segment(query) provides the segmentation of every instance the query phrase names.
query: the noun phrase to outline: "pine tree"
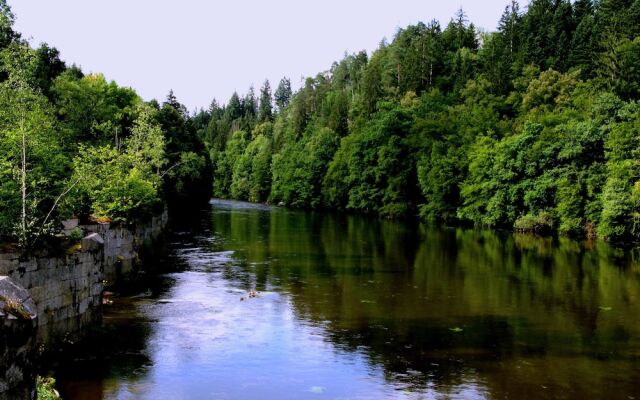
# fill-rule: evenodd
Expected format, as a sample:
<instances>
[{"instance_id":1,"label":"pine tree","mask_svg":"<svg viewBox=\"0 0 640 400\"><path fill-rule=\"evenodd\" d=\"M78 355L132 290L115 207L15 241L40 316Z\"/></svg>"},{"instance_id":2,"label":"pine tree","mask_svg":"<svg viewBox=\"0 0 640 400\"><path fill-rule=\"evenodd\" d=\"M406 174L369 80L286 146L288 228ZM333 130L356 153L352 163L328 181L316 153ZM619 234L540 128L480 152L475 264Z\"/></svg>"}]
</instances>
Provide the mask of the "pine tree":
<instances>
[{"instance_id":1,"label":"pine tree","mask_svg":"<svg viewBox=\"0 0 640 400\"><path fill-rule=\"evenodd\" d=\"M255 95L255 91L253 86L251 86L247 94L242 101L242 105L243 113L244 117L252 119L256 117L257 113L257 100Z\"/></svg>"},{"instance_id":2,"label":"pine tree","mask_svg":"<svg viewBox=\"0 0 640 400\"><path fill-rule=\"evenodd\" d=\"M290 101L292 94L291 83L289 78L285 77L281 79L281 80L276 90L274 95L276 104L280 113L285 107L286 108Z\"/></svg>"},{"instance_id":3,"label":"pine tree","mask_svg":"<svg viewBox=\"0 0 640 400\"><path fill-rule=\"evenodd\" d=\"M225 108L225 115L228 120L231 121L241 117L243 114L243 110L239 95L234 91L228 103Z\"/></svg>"},{"instance_id":4,"label":"pine tree","mask_svg":"<svg viewBox=\"0 0 640 400\"><path fill-rule=\"evenodd\" d=\"M259 110L258 115L258 121L263 122L271 120L273 116L272 103L272 98L270 84L268 80L265 80L260 92Z\"/></svg>"},{"instance_id":5,"label":"pine tree","mask_svg":"<svg viewBox=\"0 0 640 400\"><path fill-rule=\"evenodd\" d=\"M593 14L586 13L582 10L578 10L578 4L576 3L576 10L574 14L576 15L576 20L578 24L572 38L568 60L569 67L580 69L583 77L588 78L593 77L594 59L596 50L595 21Z\"/></svg>"},{"instance_id":6,"label":"pine tree","mask_svg":"<svg viewBox=\"0 0 640 400\"><path fill-rule=\"evenodd\" d=\"M169 106L173 108L181 114L184 119L188 118L188 112L185 106L178 101L172 89L171 88L164 104Z\"/></svg>"}]
</instances>

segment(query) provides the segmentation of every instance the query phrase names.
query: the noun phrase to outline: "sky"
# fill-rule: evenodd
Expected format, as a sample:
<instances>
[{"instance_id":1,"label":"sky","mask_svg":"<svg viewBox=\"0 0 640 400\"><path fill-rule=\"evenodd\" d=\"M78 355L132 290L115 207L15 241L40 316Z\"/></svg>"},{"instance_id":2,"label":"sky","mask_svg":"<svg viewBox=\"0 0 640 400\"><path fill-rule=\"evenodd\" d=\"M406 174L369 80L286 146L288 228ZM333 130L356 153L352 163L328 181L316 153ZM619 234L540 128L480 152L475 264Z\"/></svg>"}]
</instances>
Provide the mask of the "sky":
<instances>
[{"instance_id":1,"label":"sky","mask_svg":"<svg viewBox=\"0 0 640 400\"><path fill-rule=\"evenodd\" d=\"M469 20L484 30L494 30L508 0L325 0L318 2L299 0L237 0L233 1L195 0L7 0L16 17L15 29L36 46L43 42L58 48L65 63L80 65L85 73L103 73L108 80L115 80L119 85L132 87L146 100L155 99L164 100L170 88L189 110L208 106L214 98L225 104L233 92L246 93L252 84L257 92L265 79L269 79L273 91L283 76L290 77L294 89L299 87L302 79L326 70L345 54L366 50L370 55L383 38L392 39L397 29L421 21L427 22L435 18L445 25L460 7L464 9Z\"/></svg>"}]
</instances>

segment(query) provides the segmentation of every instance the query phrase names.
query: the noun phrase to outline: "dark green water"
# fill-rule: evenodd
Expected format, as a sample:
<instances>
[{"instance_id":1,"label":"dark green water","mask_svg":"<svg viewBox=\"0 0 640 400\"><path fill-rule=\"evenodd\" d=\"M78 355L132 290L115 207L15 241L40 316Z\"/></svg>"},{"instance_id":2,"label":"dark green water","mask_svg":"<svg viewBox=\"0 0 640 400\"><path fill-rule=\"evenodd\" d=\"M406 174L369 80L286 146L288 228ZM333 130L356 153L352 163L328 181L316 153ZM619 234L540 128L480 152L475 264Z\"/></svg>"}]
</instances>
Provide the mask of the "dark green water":
<instances>
[{"instance_id":1,"label":"dark green water","mask_svg":"<svg viewBox=\"0 0 640 400\"><path fill-rule=\"evenodd\" d=\"M107 311L99 335L77 348L53 370L66 399L411 399L452 398L491 399L640 399L640 263L633 254L615 250L603 243L588 245L562 239L556 240L472 230L428 228L359 217L293 211L235 202L213 201L211 212L172 237L167 273L151 279L137 296L119 298ZM247 297L250 289L260 292L256 298Z\"/></svg>"}]
</instances>

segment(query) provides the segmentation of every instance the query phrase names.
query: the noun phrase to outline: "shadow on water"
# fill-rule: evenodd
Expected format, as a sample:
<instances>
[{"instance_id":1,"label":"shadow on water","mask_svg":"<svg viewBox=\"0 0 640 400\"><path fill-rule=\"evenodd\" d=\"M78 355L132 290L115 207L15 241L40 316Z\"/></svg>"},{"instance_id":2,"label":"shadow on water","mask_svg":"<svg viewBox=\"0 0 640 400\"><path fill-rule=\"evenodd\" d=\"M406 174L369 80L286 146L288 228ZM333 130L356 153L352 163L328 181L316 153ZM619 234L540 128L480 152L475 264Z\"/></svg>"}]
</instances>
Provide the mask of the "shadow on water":
<instances>
[{"instance_id":1,"label":"shadow on water","mask_svg":"<svg viewBox=\"0 0 640 400\"><path fill-rule=\"evenodd\" d=\"M161 276L150 277L141 295L121 298L106 313L103 324L89 340L73 349L53 368L67 399L92 398L354 398L631 398L640 396L640 265L635 253L616 250L603 243L587 243L484 231L413 226L363 217L295 211L237 202L213 201L212 209L196 220L174 220L176 234L169 240L170 254ZM246 297L250 289L261 292L255 300Z\"/></svg>"}]
</instances>

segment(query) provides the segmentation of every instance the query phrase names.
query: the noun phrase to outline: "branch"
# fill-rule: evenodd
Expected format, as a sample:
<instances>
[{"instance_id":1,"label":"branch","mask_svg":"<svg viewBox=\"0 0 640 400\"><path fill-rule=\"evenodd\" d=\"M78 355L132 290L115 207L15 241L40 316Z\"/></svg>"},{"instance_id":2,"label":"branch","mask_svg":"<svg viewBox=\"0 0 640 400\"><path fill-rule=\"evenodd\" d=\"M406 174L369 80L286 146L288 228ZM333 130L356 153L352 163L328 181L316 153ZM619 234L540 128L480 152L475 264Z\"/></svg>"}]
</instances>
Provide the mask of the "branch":
<instances>
[{"instance_id":1,"label":"branch","mask_svg":"<svg viewBox=\"0 0 640 400\"><path fill-rule=\"evenodd\" d=\"M192 160L186 160L175 164L163 172L160 176L161 179L169 172L173 169L177 167L186 163L190 162Z\"/></svg>"},{"instance_id":2,"label":"branch","mask_svg":"<svg viewBox=\"0 0 640 400\"><path fill-rule=\"evenodd\" d=\"M62 197L69 193L81 180L84 177L80 176L79 178L62 193L57 197L52 207L45 218L42 224L42 227L44 227L48 221L48 220L53 212L57 206Z\"/></svg>"}]
</instances>

